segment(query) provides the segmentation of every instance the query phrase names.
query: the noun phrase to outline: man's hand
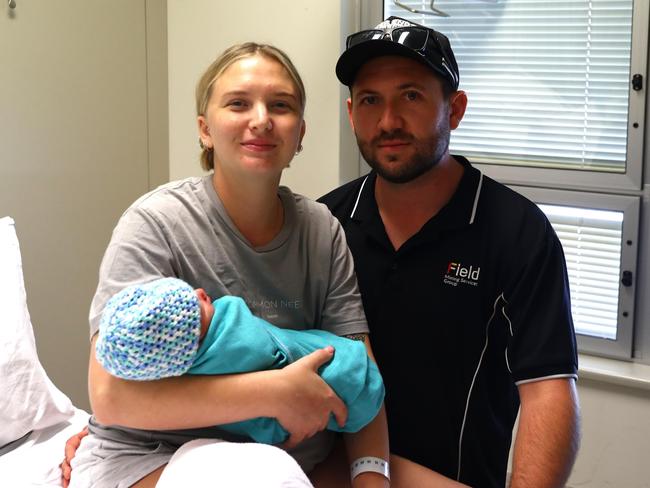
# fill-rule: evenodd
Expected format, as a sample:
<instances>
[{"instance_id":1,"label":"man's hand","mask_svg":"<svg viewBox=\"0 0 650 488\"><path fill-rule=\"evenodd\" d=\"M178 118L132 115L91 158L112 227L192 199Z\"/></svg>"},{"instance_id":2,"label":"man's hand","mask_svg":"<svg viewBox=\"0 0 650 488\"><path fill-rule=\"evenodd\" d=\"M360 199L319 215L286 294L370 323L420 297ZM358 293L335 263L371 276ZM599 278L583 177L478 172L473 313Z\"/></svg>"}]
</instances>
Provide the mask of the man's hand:
<instances>
[{"instance_id":1,"label":"man's hand","mask_svg":"<svg viewBox=\"0 0 650 488\"><path fill-rule=\"evenodd\" d=\"M71 467L71 462L74 457L82 439L88 434L88 427L85 427L83 430L69 438L66 442L65 447L65 457L60 466L61 467L62 475L61 481L64 488L67 488L70 482L72 468Z\"/></svg>"},{"instance_id":2,"label":"man's hand","mask_svg":"<svg viewBox=\"0 0 650 488\"><path fill-rule=\"evenodd\" d=\"M343 402L322 378L318 374L318 369L332 359L334 352L333 347L329 346L312 353L291 364L278 372L281 376L282 380L278 382L280 392L277 396L273 415L290 434L289 438L282 447L289 449L326 428L331 413L334 415L339 426L343 427L347 419L347 408Z\"/></svg>"}]
</instances>

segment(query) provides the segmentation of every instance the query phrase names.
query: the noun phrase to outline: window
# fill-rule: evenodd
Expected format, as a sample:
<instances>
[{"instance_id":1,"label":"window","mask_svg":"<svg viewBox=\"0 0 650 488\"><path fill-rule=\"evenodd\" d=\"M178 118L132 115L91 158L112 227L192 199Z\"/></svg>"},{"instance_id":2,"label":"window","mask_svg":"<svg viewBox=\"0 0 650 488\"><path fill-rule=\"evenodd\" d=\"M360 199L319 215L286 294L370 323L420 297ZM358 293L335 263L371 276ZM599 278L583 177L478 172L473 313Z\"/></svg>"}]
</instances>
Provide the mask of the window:
<instances>
[{"instance_id":1,"label":"window","mask_svg":"<svg viewBox=\"0 0 650 488\"><path fill-rule=\"evenodd\" d=\"M637 276L637 253L644 248L637 240L643 236L640 219L643 191L643 155L649 2L638 0L435 0L435 8L449 15L445 17L419 12L430 11L431 0L361 0L361 26L369 29L391 14L438 29L449 37L460 68L461 88L469 94L468 110L460 127L452 133L451 152L467 156L480 170L531 198L545 212L561 240L567 259L574 317L580 350L620 358L632 358ZM641 87L631 81L634 75L641 78Z\"/></svg>"},{"instance_id":2,"label":"window","mask_svg":"<svg viewBox=\"0 0 650 488\"><path fill-rule=\"evenodd\" d=\"M623 213L606 210L580 209L576 207L541 204L539 206L549 218L563 246L571 285L572 305L577 333L616 340L617 335L619 284L621 274L620 263L622 240Z\"/></svg>"},{"instance_id":3,"label":"window","mask_svg":"<svg viewBox=\"0 0 650 488\"><path fill-rule=\"evenodd\" d=\"M639 197L601 194L537 188L511 185L515 190L537 203L547 216L562 243L568 271L572 306L572 313L581 351L614 357L630 358L632 347L632 331L635 313L634 300L634 284L636 277L638 242L638 229L640 202Z\"/></svg>"},{"instance_id":4,"label":"window","mask_svg":"<svg viewBox=\"0 0 650 488\"><path fill-rule=\"evenodd\" d=\"M466 120L454 136L454 149L471 158L479 157L496 163L624 173L626 169L629 77L631 46L632 0L538 2L511 0L491 3L450 1L437 3L451 16L447 18L418 17L429 25L449 33L462 71L463 88L472 96ZM404 11L388 2L391 14L403 15Z\"/></svg>"}]
</instances>

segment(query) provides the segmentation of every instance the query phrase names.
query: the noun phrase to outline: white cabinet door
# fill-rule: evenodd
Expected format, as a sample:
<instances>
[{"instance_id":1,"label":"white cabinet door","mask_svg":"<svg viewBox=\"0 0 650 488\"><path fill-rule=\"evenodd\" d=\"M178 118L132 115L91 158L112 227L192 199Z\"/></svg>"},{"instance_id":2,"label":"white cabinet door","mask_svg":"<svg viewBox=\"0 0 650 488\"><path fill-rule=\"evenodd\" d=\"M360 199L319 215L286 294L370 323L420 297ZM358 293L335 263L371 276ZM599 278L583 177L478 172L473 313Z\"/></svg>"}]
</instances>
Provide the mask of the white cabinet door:
<instances>
[{"instance_id":1,"label":"white cabinet door","mask_svg":"<svg viewBox=\"0 0 650 488\"><path fill-rule=\"evenodd\" d=\"M148 190L147 87L147 61L145 0L16 0L12 10L6 1L0 2L0 216L9 215L14 218L21 246L29 307L41 360L54 382L81 407L88 407L86 388L88 345L88 307L97 283L98 266L113 227L123 210L136 198Z\"/></svg>"}]
</instances>

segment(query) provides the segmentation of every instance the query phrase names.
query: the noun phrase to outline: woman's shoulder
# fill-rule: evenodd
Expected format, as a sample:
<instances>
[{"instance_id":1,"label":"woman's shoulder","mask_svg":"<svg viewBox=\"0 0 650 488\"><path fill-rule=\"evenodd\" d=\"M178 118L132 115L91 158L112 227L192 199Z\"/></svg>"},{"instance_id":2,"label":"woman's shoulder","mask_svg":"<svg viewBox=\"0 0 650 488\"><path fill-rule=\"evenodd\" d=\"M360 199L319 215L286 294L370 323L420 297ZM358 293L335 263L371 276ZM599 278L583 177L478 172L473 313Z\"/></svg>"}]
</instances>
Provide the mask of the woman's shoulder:
<instances>
[{"instance_id":1,"label":"woman's shoulder","mask_svg":"<svg viewBox=\"0 0 650 488\"><path fill-rule=\"evenodd\" d=\"M310 250L310 255L316 259L324 259L324 257L331 257L341 246L347 250L345 242L344 232L339 221L333 215L326 205L299 194L294 193L286 187L281 187L282 191L286 192L295 204L295 214L294 235L304 240L305 244Z\"/></svg>"},{"instance_id":2,"label":"woman's shoulder","mask_svg":"<svg viewBox=\"0 0 650 488\"><path fill-rule=\"evenodd\" d=\"M161 185L139 197L126 209L125 214L133 212L141 213L142 212L158 216L168 215L172 212L178 212L185 208L190 209L199 205L206 199L206 194L204 181L206 177L191 177L173 181Z\"/></svg>"},{"instance_id":3,"label":"woman's shoulder","mask_svg":"<svg viewBox=\"0 0 650 488\"><path fill-rule=\"evenodd\" d=\"M333 218L333 217L327 206L301 194L293 192L292 190L285 186L280 186L278 192L283 202L290 201L295 207L298 218L302 218L307 222L312 223L326 223L329 225Z\"/></svg>"},{"instance_id":4,"label":"woman's shoulder","mask_svg":"<svg viewBox=\"0 0 650 488\"><path fill-rule=\"evenodd\" d=\"M205 177L191 177L185 179L168 182L146 193L133 202L123 213L119 220L117 227L137 227L146 223L160 227L176 227L179 222L188 222L204 217L210 204L204 181Z\"/></svg>"}]
</instances>

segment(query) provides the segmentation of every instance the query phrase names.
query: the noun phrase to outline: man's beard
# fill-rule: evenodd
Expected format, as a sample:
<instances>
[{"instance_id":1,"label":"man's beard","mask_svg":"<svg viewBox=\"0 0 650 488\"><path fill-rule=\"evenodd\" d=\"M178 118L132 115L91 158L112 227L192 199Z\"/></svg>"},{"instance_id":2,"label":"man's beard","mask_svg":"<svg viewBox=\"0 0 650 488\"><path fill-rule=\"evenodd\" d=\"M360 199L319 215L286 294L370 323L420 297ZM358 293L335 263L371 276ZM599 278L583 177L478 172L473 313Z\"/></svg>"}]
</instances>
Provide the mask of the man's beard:
<instances>
[{"instance_id":1,"label":"man's beard","mask_svg":"<svg viewBox=\"0 0 650 488\"><path fill-rule=\"evenodd\" d=\"M384 179L392 183L402 184L412 181L436 166L448 151L450 132L448 118L444 117L435 134L423 140L417 140L410 134L399 129L391 132L383 132L368 143L362 140L357 135L357 142L362 155L373 170ZM402 163L399 156L388 156L387 162L379 162L374 149L380 142L390 140L398 140L411 143L416 153Z\"/></svg>"}]
</instances>

